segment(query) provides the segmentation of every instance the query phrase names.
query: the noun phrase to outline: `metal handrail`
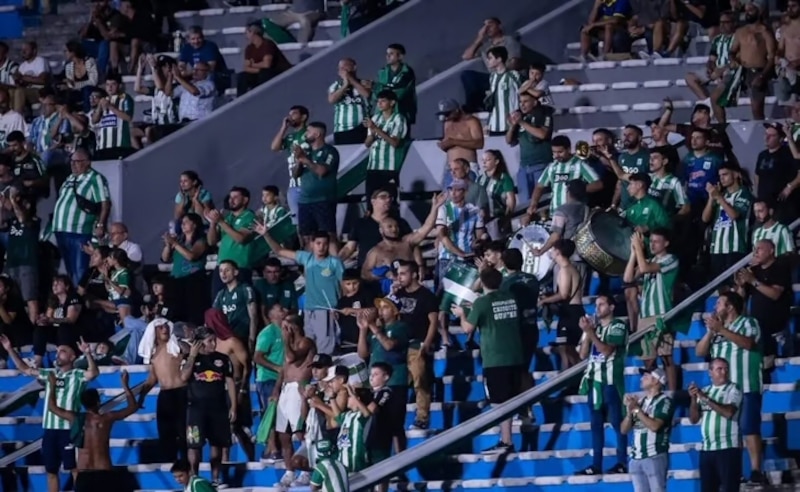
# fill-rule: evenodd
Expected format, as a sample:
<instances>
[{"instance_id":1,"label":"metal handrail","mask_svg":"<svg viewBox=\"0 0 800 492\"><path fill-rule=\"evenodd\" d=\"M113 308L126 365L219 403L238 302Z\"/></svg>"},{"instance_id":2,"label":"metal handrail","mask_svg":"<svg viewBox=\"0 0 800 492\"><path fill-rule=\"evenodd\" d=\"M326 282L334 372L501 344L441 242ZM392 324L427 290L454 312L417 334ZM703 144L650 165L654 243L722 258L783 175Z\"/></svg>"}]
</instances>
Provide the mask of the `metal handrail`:
<instances>
[{"instance_id":1,"label":"metal handrail","mask_svg":"<svg viewBox=\"0 0 800 492\"><path fill-rule=\"evenodd\" d=\"M354 491L365 490L366 488L414 466L422 459L440 453L457 442L466 438L471 438L501 421L514 416L521 408L539 401L565 386L584 372L589 361L585 359L579 363L540 385L517 396L510 400L441 433L380 463L354 474L350 475L350 488ZM684 300L662 317L665 322L674 318L729 279L740 269L748 265L752 257L751 253ZM629 339L629 344L640 341L654 326L644 328L640 327ZM793 232L800 226L800 219L796 219L789 227Z\"/></svg>"},{"instance_id":2,"label":"metal handrail","mask_svg":"<svg viewBox=\"0 0 800 492\"><path fill-rule=\"evenodd\" d=\"M0 459L0 468L4 468L13 463L41 449L42 445L42 439L40 438L5 456ZM111 410L126 399L126 394L122 392L103 403L100 407L101 412ZM130 389L137 397L145 383L142 382Z\"/></svg>"}]
</instances>

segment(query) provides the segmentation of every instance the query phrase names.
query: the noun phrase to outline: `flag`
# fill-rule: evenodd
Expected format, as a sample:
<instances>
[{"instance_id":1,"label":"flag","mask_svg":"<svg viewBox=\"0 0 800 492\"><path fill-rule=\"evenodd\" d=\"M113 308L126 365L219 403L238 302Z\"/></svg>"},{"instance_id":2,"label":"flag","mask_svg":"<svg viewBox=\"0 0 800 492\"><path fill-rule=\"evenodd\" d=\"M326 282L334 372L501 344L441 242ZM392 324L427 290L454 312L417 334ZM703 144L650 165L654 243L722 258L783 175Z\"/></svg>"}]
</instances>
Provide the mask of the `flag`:
<instances>
[{"instance_id":1,"label":"flag","mask_svg":"<svg viewBox=\"0 0 800 492\"><path fill-rule=\"evenodd\" d=\"M277 409L277 401L270 401L266 410L263 415L257 431L256 442L261 443L266 443L268 439L270 431L274 427Z\"/></svg>"}]
</instances>

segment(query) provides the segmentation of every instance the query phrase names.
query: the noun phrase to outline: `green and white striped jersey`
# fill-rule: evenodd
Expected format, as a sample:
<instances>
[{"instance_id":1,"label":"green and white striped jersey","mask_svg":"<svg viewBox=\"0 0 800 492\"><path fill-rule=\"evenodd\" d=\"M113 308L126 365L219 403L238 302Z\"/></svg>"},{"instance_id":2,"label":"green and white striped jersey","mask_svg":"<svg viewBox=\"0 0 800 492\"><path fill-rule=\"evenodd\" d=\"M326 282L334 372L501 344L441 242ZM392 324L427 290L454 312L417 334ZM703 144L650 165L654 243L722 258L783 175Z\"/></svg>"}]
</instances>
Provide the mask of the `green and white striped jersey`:
<instances>
[{"instance_id":1,"label":"green and white striped jersey","mask_svg":"<svg viewBox=\"0 0 800 492\"><path fill-rule=\"evenodd\" d=\"M271 227L281 219L287 215L289 215L289 211L281 205L277 205L271 208L265 205L260 209L260 216L263 222L267 227Z\"/></svg>"},{"instance_id":2,"label":"green and white striped jersey","mask_svg":"<svg viewBox=\"0 0 800 492\"><path fill-rule=\"evenodd\" d=\"M132 146L131 141L131 132L130 123L124 120L108 109L102 113L99 121L93 128L96 135L96 145L98 150L121 148L129 148ZM122 94L114 95L109 98L109 105L112 105L120 111L132 117L134 112L134 101L129 94Z\"/></svg>"},{"instance_id":3,"label":"green and white striped jersey","mask_svg":"<svg viewBox=\"0 0 800 492\"><path fill-rule=\"evenodd\" d=\"M494 132L506 132L508 129L508 119L511 114L519 109L519 96L520 76L519 72L512 70L507 70L502 73L494 72L490 74L490 86L491 96L493 103L488 122L489 131Z\"/></svg>"},{"instance_id":4,"label":"green and white striped jersey","mask_svg":"<svg viewBox=\"0 0 800 492\"><path fill-rule=\"evenodd\" d=\"M361 96L356 89L350 86L345 92L343 97L334 104L334 123L333 132L335 133L348 131L362 125L363 119L369 114L368 101ZM340 78L328 88L328 93L332 94L340 89L343 84Z\"/></svg>"},{"instance_id":5,"label":"green and white striped jersey","mask_svg":"<svg viewBox=\"0 0 800 492\"><path fill-rule=\"evenodd\" d=\"M668 173L663 177L659 177L654 173L650 173L651 183L648 192L651 196L660 202L668 214L673 215L681 208L688 203L688 198L683 184L678 178L673 175Z\"/></svg>"},{"instance_id":6,"label":"green and white striped jersey","mask_svg":"<svg viewBox=\"0 0 800 492\"><path fill-rule=\"evenodd\" d=\"M293 152L293 147L298 146L307 152L310 152L310 146L306 141L306 126L293 131L287 132L283 139L282 149L288 152L287 160L290 179L289 184L290 188L300 186L301 178L299 177L296 178L292 177L292 171L296 163Z\"/></svg>"},{"instance_id":7,"label":"green and white striped jersey","mask_svg":"<svg viewBox=\"0 0 800 492\"><path fill-rule=\"evenodd\" d=\"M197 476L192 476L189 480L183 492L215 492L216 490L208 480L202 478Z\"/></svg>"},{"instance_id":8,"label":"green and white striped jersey","mask_svg":"<svg viewBox=\"0 0 800 492\"><path fill-rule=\"evenodd\" d=\"M633 437L630 455L632 459L644 459L668 452L673 410L673 404L671 398L662 392L654 396L647 396L639 401L640 411L651 418L661 420L665 423L658 431L654 432L644 425L638 417L632 415L633 423Z\"/></svg>"},{"instance_id":9,"label":"green and white striped jersey","mask_svg":"<svg viewBox=\"0 0 800 492\"><path fill-rule=\"evenodd\" d=\"M761 392L762 388L762 354L759 347L761 340L761 332L757 319L745 316L739 316L726 328L732 332L755 340L756 348L752 350L747 350L739 346L722 335L717 335L713 338L710 353L711 358L722 358L728 361L729 367L730 380L737 385L744 393Z\"/></svg>"},{"instance_id":10,"label":"green and white striped jersey","mask_svg":"<svg viewBox=\"0 0 800 492\"><path fill-rule=\"evenodd\" d=\"M349 486L348 473L344 465L335 459L327 458L318 460L316 465L313 470L311 477L310 484L318 488L322 492L349 492Z\"/></svg>"},{"instance_id":11,"label":"green and white striped jersey","mask_svg":"<svg viewBox=\"0 0 800 492\"><path fill-rule=\"evenodd\" d=\"M648 263L655 263L659 265L660 270L655 273L648 273L643 275L643 285L640 303L640 316L644 318L647 317L664 315L672 308L673 302L673 291L677 278L679 268L679 262L677 257L669 253L665 253L648 259Z\"/></svg>"},{"instance_id":12,"label":"green and white striped jersey","mask_svg":"<svg viewBox=\"0 0 800 492\"><path fill-rule=\"evenodd\" d=\"M771 240L775 247L775 255L780 256L795 251L795 246L794 241L791 233L786 226L777 221L771 226L767 227L762 225L754 230L752 242L754 248L756 243L762 240Z\"/></svg>"},{"instance_id":13,"label":"green and white striped jersey","mask_svg":"<svg viewBox=\"0 0 800 492\"><path fill-rule=\"evenodd\" d=\"M710 254L744 253L749 251L747 237L750 210L753 199L752 194L746 188L740 188L734 192L725 192L724 198L738 213L738 219L732 219L718 203L714 202L714 219L711 241Z\"/></svg>"},{"instance_id":14,"label":"green and white striped jersey","mask_svg":"<svg viewBox=\"0 0 800 492\"><path fill-rule=\"evenodd\" d=\"M702 389L705 395L719 404L734 405L737 409L733 416L729 419L712 410L706 402L698 401L702 413L700 425L701 424L702 451L714 451L740 447L740 433L738 421L742 399L742 393L736 384L729 382L719 386L710 385Z\"/></svg>"},{"instance_id":15,"label":"green and white striped jersey","mask_svg":"<svg viewBox=\"0 0 800 492\"><path fill-rule=\"evenodd\" d=\"M39 378L45 382L45 401L49 402L50 393L53 389L47 381L48 373L52 371L56 371L56 402L57 406L63 409L74 412L78 412L81 408L80 399L80 395L84 389L87 383L84 370L80 369L72 369L63 372L59 372L55 369L39 369ZM72 427L69 421L61 418L50 412L46 402L42 423L44 429L68 430Z\"/></svg>"},{"instance_id":16,"label":"green and white striped jersey","mask_svg":"<svg viewBox=\"0 0 800 492\"><path fill-rule=\"evenodd\" d=\"M85 173L78 175L70 175L61 187L55 206L52 223L54 232L64 232L82 234L91 234L99 217L88 213L78 206L77 195L93 202L98 203L111 200L106 178L101 174L90 167Z\"/></svg>"},{"instance_id":17,"label":"green and white striped jersey","mask_svg":"<svg viewBox=\"0 0 800 492\"><path fill-rule=\"evenodd\" d=\"M368 417L363 417L360 412L354 411L349 411L337 417L340 424L336 447L338 451L338 459L344 465L348 472L355 473L367 467L367 452L366 439L368 435L370 420Z\"/></svg>"},{"instance_id":18,"label":"green and white striped jersey","mask_svg":"<svg viewBox=\"0 0 800 492\"><path fill-rule=\"evenodd\" d=\"M11 86L16 86L16 82L13 78L13 74L19 71L19 64L15 62L9 58L6 58L5 62L0 66L0 84Z\"/></svg>"},{"instance_id":19,"label":"green and white striped jersey","mask_svg":"<svg viewBox=\"0 0 800 492\"><path fill-rule=\"evenodd\" d=\"M384 116L382 111L372 117L372 119L378 128L388 135L401 140L401 144L396 149L377 135L377 134L370 130L370 134L375 138L369 149L369 157L367 170L388 171L399 171L403 163L407 149L403 142L406 138L408 134L408 127L406 119L398 111L391 114L388 118Z\"/></svg>"},{"instance_id":20,"label":"green and white striped jersey","mask_svg":"<svg viewBox=\"0 0 800 492\"><path fill-rule=\"evenodd\" d=\"M715 36L712 42L710 50L710 56L714 56L716 58L715 62L717 68L726 67L731 61L731 48L733 40L733 34L720 34Z\"/></svg>"},{"instance_id":21,"label":"green and white striped jersey","mask_svg":"<svg viewBox=\"0 0 800 492\"><path fill-rule=\"evenodd\" d=\"M556 209L567 201L567 183L571 180L576 179L580 179L584 181L588 184L597 181L599 178L595 171L584 161L572 156L568 161L564 162L554 161L548 165L538 180L538 184L551 189L550 214L552 216Z\"/></svg>"},{"instance_id":22,"label":"green and white striped jersey","mask_svg":"<svg viewBox=\"0 0 800 492\"><path fill-rule=\"evenodd\" d=\"M515 188L513 180L508 173L502 173L498 178L490 177L484 173L478 177L477 183L485 188L489 200L490 212L491 217L499 217L505 215L506 205L506 199L509 193L514 193Z\"/></svg>"},{"instance_id":23,"label":"green and white striped jersey","mask_svg":"<svg viewBox=\"0 0 800 492\"><path fill-rule=\"evenodd\" d=\"M593 344L590 350L589 359L584 378L597 382L603 386L620 384L624 382L625 359L628 331L625 323L615 318L607 326L597 325L596 330L598 338L604 343L617 347L614 353L607 356L598 351Z\"/></svg>"}]
</instances>

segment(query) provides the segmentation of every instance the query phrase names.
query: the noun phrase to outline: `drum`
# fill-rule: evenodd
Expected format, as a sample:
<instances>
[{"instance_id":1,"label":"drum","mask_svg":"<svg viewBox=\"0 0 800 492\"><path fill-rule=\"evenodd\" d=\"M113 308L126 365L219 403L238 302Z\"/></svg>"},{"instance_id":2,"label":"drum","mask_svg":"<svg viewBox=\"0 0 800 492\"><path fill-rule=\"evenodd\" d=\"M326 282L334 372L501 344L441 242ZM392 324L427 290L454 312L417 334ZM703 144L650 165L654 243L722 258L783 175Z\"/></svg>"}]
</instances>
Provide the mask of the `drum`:
<instances>
[{"instance_id":1,"label":"drum","mask_svg":"<svg viewBox=\"0 0 800 492\"><path fill-rule=\"evenodd\" d=\"M553 268L554 262L552 258L549 254L545 254L538 256L534 255L533 250L541 248L545 243L549 237L549 233L547 229L540 224L531 224L514 233L508 242L508 249L515 248L522 252L523 262L522 271L534 275L540 280L544 279Z\"/></svg>"},{"instance_id":2,"label":"drum","mask_svg":"<svg viewBox=\"0 0 800 492\"><path fill-rule=\"evenodd\" d=\"M440 307L449 314L450 308L453 304L462 305L466 302L471 304L478 297L478 293L472 290L472 287L479 278L479 272L476 266L460 261L453 261L449 266L442 281L442 286L444 292Z\"/></svg>"},{"instance_id":3,"label":"drum","mask_svg":"<svg viewBox=\"0 0 800 492\"><path fill-rule=\"evenodd\" d=\"M337 356L334 361L335 365L339 365L347 367L350 372L348 383L358 388L369 386L369 370L367 365L361 357L360 358L356 352Z\"/></svg>"},{"instance_id":4,"label":"drum","mask_svg":"<svg viewBox=\"0 0 800 492\"><path fill-rule=\"evenodd\" d=\"M619 276L623 274L630 254L630 238L634 231L627 221L615 213L599 211L591 214L585 223L578 228L573 239L575 243L577 252L581 258L599 272L611 276Z\"/></svg>"}]
</instances>

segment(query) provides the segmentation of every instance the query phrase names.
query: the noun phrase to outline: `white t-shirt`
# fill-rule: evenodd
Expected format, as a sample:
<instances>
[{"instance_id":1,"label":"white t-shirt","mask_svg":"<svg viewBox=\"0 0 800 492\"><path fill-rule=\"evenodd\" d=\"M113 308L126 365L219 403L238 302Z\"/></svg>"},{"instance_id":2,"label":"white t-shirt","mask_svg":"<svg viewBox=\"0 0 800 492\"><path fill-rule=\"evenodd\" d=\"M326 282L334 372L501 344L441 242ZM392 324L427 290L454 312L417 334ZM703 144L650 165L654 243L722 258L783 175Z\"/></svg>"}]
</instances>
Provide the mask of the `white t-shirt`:
<instances>
[{"instance_id":1,"label":"white t-shirt","mask_svg":"<svg viewBox=\"0 0 800 492\"><path fill-rule=\"evenodd\" d=\"M142 261L143 254L141 249L139 245L128 240L124 240L118 247L126 252L127 256L130 261L138 263Z\"/></svg>"},{"instance_id":2,"label":"white t-shirt","mask_svg":"<svg viewBox=\"0 0 800 492\"><path fill-rule=\"evenodd\" d=\"M50 69L49 64L46 59L40 56L36 56L33 60L21 62L19 66L19 73L23 75L32 76L38 76L44 73L49 73ZM45 87L42 85L31 85L32 88L40 88Z\"/></svg>"},{"instance_id":3,"label":"white t-shirt","mask_svg":"<svg viewBox=\"0 0 800 492\"><path fill-rule=\"evenodd\" d=\"M0 147L5 147L5 142L8 135L14 131L20 131L25 133L26 127L23 116L19 113L13 110L10 110L4 114L0 114Z\"/></svg>"},{"instance_id":4,"label":"white t-shirt","mask_svg":"<svg viewBox=\"0 0 800 492\"><path fill-rule=\"evenodd\" d=\"M543 92L539 99L539 104L553 106L554 102L550 91L549 84L546 80L541 80L535 85L534 90Z\"/></svg>"}]
</instances>

